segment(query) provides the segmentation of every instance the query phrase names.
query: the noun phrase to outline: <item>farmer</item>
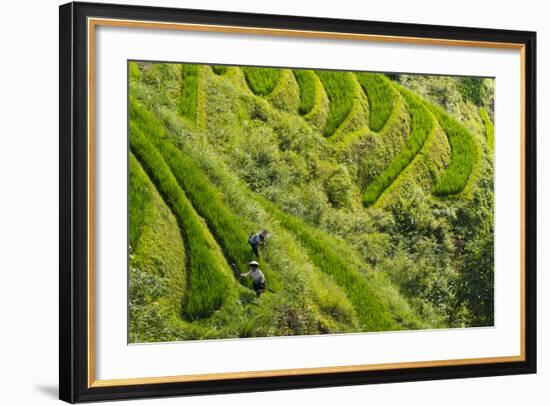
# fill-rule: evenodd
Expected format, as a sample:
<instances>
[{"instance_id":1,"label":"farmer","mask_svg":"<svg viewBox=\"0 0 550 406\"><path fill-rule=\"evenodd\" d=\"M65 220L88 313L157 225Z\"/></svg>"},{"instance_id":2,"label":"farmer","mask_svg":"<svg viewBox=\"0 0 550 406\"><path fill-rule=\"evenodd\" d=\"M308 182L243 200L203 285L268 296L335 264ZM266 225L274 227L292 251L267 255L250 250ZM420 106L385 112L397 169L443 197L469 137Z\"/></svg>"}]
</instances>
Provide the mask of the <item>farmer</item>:
<instances>
[{"instance_id":1,"label":"farmer","mask_svg":"<svg viewBox=\"0 0 550 406\"><path fill-rule=\"evenodd\" d=\"M248 241L251 246L254 253L257 258L259 258L259 254L258 247L260 245L265 246L266 240L269 234L268 230L263 229L262 230L256 233L250 233Z\"/></svg>"},{"instance_id":2,"label":"farmer","mask_svg":"<svg viewBox=\"0 0 550 406\"><path fill-rule=\"evenodd\" d=\"M266 283L264 275L258 267L259 263L256 261L252 261L248 264L250 268L248 272L243 274L238 273L240 277L250 277L253 281L253 289L256 293L258 298L264 292Z\"/></svg>"}]
</instances>

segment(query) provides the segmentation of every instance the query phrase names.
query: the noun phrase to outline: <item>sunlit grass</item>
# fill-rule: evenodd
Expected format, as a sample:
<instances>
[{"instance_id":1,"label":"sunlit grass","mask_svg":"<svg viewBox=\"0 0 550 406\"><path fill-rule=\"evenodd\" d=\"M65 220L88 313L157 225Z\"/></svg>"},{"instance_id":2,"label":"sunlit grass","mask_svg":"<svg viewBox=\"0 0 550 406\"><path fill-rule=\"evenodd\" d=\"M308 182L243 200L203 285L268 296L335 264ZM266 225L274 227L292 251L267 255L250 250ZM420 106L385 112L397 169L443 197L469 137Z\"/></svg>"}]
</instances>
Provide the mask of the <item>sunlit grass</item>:
<instances>
[{"instance_id":1,"label":"sunlit grass","mask_svg":"<svg viewBox=\"0 0 550 406\"><path fill-rule=\"evenodd\" d=\"M180 107L181 114L195 123L197 116L198 83L198 66L191 64L184 64L182 67L182 79L181 83L182 93Z\"/></svg>"},{"instance_id":2,"label":"sunlit grass","mask_svg":"<svg viewBox=\"0 0 550 406\"><path fill-rule=\"evenodd\" d=\"M274 90L279 80L281 73L281 69L272 68L250 67L243 67L242 70L245 76L246 81L253 93L259 96L267 96Z\"/></svg>"},{"instance_id":3,"label":"sunlit grass","mask_svg":"<svg viewBox=\"0 0 550 406\"><path fill-rule=\"evenodd\" d=\"M183 307L183 312L186 318L193 319L209 316L212 312L221 307L228 292L230 283L226 273L222 270L226 265L216 252L215 242L208 235L208 231L194 210L191 204L179 186L177 181L163 157L135 123L130 122L130 148L174 214L184 238L187 255L187 282L188 288L184 298Z\"/></svg>"},{"instance_id":4,"label":"sunlit grass","mask_svg":"<svg viewBox=\"0 0 550 406\"><path fill-rule=\"evenodd\" d=\"M399 95L388 79L383 74L373 73L356 73L356 76L363 90L367 95L369 102L369 127L374 131L380 131L389 119L395 104Z\"/></svg>"},{"instance_id":5,"label":"sunlit grass","mask_svg":"<svg viewBox=\"0 0 550 406\"><path fill-rule=\"evenodd\" d=\"M326 71L314 71L320 79L329 98L330 104L329 115L323 133L327 137L333 135L337 129L351 112L354 100L354 86L352 74L348 72Z\"/></svg>"},{"instance_id":6,"label":"sunlit grass","mask_svg":"<svg viewBox=\"0 0 550 406\"><path fill-rule=\"evenodd\" d=\"M228 69L228 66L222 65L212 65L211 67L213 71L216 75L222 75L226 73Z\"/></svg>"},{"instance_id":7,"label":"sunlit grass","mask_svg":"<svg viewBox=\"0 0 550 406\"><path fill-rule=\"evenodd\" d=\"M448 114L438 107L430 103L425 104L436 117L440 125L447 136L451 149L451 159L448 166L439 179L433 190L434 194L442 196L458 194L463 191L467 184L478 159L478 147L473 135L464 127Z\"/></svg>"},{"instance_id":8,"label":"sunlit grass","mask_svg":"<svg viewBox=\"0 0 550 406\"><path fill-rule=\"evenodd\" d=\"M300 90L300 104L298 110L301 115L305 115L309 113L313 108L315 103L315 74L310 70L294 70L293 73L299 86Z\"/></svg>"},{"instance_id":9,"label":"sunlit grass","mask_svg":"<svg viewBox=\"0 0 550 406\"><path fill-rule=\"evenodd\" d=\"M363 197L363 201L366 206L372 205L379 197L396 179L400 174L421 150L430 132L435 131L435 121L433 117L426 108L421 100L412 93L403 88L398 88L407 103L412 120L411 131L407 139L406 145L397 156L383 172L368 185Z\"/></svg>"},{"instance_id":10,"label":"sunlit grass","mask_svg":"<svg viewBox=\"0 0 550 406\"><path fill-rule=\"evenodd\" d=\"M383 305L376 292L370 287L361 271L351 264L351 258L342 256L332 242L330 237L319 230L314 229L298 219L286 214L272 203L258 196L259 201L266 210L297 238L307 251L308 256L319 269L331 277L343 290L355 309L360 325L364 331L376 331L395 330L399 329L388 310Z\"/></svg>"}]
</instances>

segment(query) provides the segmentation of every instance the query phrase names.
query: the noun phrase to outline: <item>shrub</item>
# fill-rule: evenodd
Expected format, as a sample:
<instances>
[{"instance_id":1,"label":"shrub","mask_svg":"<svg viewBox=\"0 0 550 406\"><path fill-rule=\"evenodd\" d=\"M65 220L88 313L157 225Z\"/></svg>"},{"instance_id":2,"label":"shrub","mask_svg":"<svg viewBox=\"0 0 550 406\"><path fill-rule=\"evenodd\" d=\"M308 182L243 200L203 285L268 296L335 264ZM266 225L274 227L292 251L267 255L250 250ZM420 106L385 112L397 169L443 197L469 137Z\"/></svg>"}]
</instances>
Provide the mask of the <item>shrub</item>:
<instances>
[{"instance_id":1,"label":"shrub","mask_svg":"<svg viewBox=\"0 0 550 406\"><path fill-rule=\"evenodd\" d=\"M273 91L277 84L281 74L281 70L274 68L246 67L242 68L247 83L253 93L259 96L267 96Z\"/></svg>"},{"instance_id":2,"label":"shrub","mask_svg":"<svg viewBox=\"0 0 550 406\"><path fill-rule=\"evenodd\" d=\"M412 93L402 88L398 88L402 95L407 102L412 121L412 130L408 137L404 148L390 164L373 182L368 185L363 197L363 201L366 206L372 205L384 191L388 187L392 184L399 175L421 150L426 140L431 132L435 131L435 121L433 117L420 100Z\"/></svg>"},{"instance_id":3,"label":"shrub","mask_svg":"<svg viewBox=\"0 0 550 406\"><path fill-rule=\"evenodd\" d=\"M356 76L363 90L366 94L368 98L370 111L369 118L369 127L374 131L380 131L388 120L397 101L399 94L384 75L372 73L356 73Z\"/></svg>"},{"instance_id":4,"label":"shrub","mask_svg":"<svg viewBox=\"0 0 550 406\"><path fill-rule=\"evenodd\" d=\"M474 238L466 243L464 259L458 285L457 294L460 303L464 304L470 313L469 322L469 326L490 326L494 325L494 234L492 229L485 227L474 236Z\"/></svg>"},{"instance_id":5,"label":"shrub","mask_svg":"<svg viewBox=\"0 0 550 406\"><path fill-rule=\"evenodd\" d=\"M280 69L280 75L275 87L266 98L272 105L278 109L286 111L295 114L298 110L300 102L300 89L291 70L287 69Z\"/></svg>"},{"instance_id":6,"label":"shrub","mask_svg":"<svg viewBox=\"0 0 550 406\"><path fill-rule=\"evenodd\" d=\"M480 108L480 115L484 123L486 132L486 139L487 145L490 150L490 151L494 151L494 126L487 112L484 108Z\"/></svg>"},{"instance_id":7,"label":"shrub","mask_svg":"<svg viewBox=\"0 0 550 406\"><path fill-rule=\"evenodd\" d=\"M349 114L352 108L354 100L354 86L352 74L348 72L324 71L314 71L322 82L330 102L329 114L327 120L323 133L327 137L332 136L339 126L346 118Z\"/></svg>"},{"instance_id":8,"label":"shrub","mask_svg":"<svg viewBox=\"0 0 550 406\"><path fill-rule=\"evenodd\" d=\"M483 78L469 77L463 77L460 81L459 86L459 90L462 96L465 101L470 101L477 105L477 106L481 106L484 100L485 94L485 90L483 82Z\"/></svg>"},{"instance_id":9,"label":"shrub","mask_svg":"<svg viewBox=\"0 0 550 406\"><path fill-rule=\"evenodd\" d=\"M438 181L433 190L434 194L442 196L458 194L463 191L467 184L471 174L478 159L478 146L472 134L449 115L440 108L432 104L426 103L426 105L436 117L440 125L446 134L451 147L451 160L447 168Z\"/></svg>"},{"instance_id":10,"label":"shrub","mask_svg":"<svg viewBox=\"0 0 550 406\"><path fill-rule=\"evenodd\" d=\"M352 180L345 166L340 166L328 176L324 183L325 190L329 201L333 207L339 208L349 206L350 202L352 187Z\"/></svg>"},{"instance_id":11,"label":"shrub","mask_svg":"<svg viewBox=\"0 0 550 406\"><path fill-rule=\"evenodd\" d=\"M192 121L193 123L196 122L197 116L198 85L198 65L184 64L182 67L182 83L181 81L182 93L180 107L181 114Z\"/></svg>"},{"instance_id":12,"label":"shrub","mask_svg":"<svg viewBox=\"0 0 550 406\"><path fill-rule=\"evenodd\" d=\"M294 70L293 73L299 86L300 90L300 104L298 110L301 115L305 115L309 113L312 109L315 103L315 74L310 70Z\"/></svg>"},{"instance_id":13,"label":"shrub","mask_svg":"<svg viewBox=\"0 0 550 406\"><path fill-rule=\"evenodd\" d=\"M456 301L458 306L466 309L466 313L462 320L463 324L469 326L489 326L494 324L494 198L493 194L494 186L494 173L492 165L485 165L479 175L478 187L474 190L472 198L465 204L460 206L455 218L453 218L453 225L456 229L456 235L460 236L463 258L458 268L458 283L456 289Z\"/></svg>"},{"instance_id":14,"label":"shrub","mask_svg":"<svg viewBox=\"0 0 550 406\"><path fill-rule=\"evenodd\" d=\"M131 150L155 185L163 198L174 214L184 238L187 256L187 281L188 288L184 298L183 309L184 316L190 319L203 318L209 316L212 312L221 307L228 292L230 283L223 267L227 266L216 252L215 242L208 236L208 232L185 195L179 186L177 181L159 152L152 143L148 141L146 137L135 123L130 122L130 146Z\"/></svg>"}]
</instances>

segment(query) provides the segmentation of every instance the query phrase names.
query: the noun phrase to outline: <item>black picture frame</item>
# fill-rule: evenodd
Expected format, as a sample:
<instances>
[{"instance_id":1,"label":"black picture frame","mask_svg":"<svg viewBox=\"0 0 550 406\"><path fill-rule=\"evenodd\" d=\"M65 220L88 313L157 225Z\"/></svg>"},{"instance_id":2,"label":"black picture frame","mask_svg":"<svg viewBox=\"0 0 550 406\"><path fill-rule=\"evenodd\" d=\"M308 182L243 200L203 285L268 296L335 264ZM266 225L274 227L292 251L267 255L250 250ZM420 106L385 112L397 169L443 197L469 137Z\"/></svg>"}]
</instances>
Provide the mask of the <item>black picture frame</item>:
<instances>
[{"instance_id":1,"label":"black picture frame","mask_svg":"<svg viewBox=\"0 0 550 406\"><path fill-rule=\"evenodd\" d=\"M59 349L59 398L68 402L76 402L150 397L227 393L428 380L535 373L536 369L536 79L536 32L333 19L196 10L76 2L59 6L60 22L59 47L60 52L59 159L60 205L59 298L60 334ZM87 21L89 17L266 28L347 33L420 38L519 44L525 47L525 84L524 128L525 132L524 203L525 250L524 255L525 280L524 305L525 359L521 361L464 365L406 368L357 372L346 372L231 379L191 382L156 383L105 387L90 387L88 377L88 281L86 275L88 260L88 239L87 142L88 111L87 106Z\"/></svg>"}]
</instances>

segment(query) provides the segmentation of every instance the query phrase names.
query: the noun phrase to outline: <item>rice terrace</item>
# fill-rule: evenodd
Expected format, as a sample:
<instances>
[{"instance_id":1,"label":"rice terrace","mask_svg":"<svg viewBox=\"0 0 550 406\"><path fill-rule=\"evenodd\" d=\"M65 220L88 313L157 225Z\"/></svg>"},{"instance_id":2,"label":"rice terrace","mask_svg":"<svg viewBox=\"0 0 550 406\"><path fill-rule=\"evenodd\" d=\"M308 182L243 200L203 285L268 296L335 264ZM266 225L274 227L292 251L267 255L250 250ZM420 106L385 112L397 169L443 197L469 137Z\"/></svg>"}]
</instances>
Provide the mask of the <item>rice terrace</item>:
<instances>
[{"instance_id":1,"label":"rice terrace","mask_svg":"<svg viewBox=\"0 0 550 406\"><path fill-rule=\"evenodd\" d=\"M487 78L166 63L129 62L129 209L129 343L191 340L492 326L494 322L493 148L494 144L493 79Z\"/></svg>"}]
</instances>

